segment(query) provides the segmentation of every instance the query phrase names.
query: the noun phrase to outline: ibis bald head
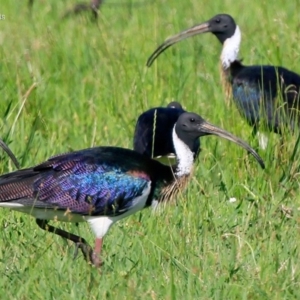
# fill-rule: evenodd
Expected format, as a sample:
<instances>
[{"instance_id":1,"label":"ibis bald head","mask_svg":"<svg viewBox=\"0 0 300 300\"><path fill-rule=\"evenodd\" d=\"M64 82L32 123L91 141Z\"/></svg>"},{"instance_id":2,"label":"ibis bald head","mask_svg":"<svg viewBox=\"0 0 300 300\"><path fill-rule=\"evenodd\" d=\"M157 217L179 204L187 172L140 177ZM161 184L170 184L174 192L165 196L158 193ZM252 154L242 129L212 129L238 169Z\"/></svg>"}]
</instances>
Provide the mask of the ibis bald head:
<instances>
[{"instance_id":1,"label":"ibis bald head","mask_svg":"<svg viewBox=\"0 0 300 300\"><path fill-rule=\"evenodd\" d=\"M199 34L204 33L210 32L214 34L222 44L226 41L226 39L233 37L237 26L234 20L230 15L226 14L219 14L208 20L202 23L196 25L177 34L166 40L155 50L149 58L147 62L147 66L150 67L156 58L163 52L168 48L174 44L185 39Z\"/></svg>"},{"instance_id":2,"label":"ibis bald head","mask_svg":"<svg viewBox=\"0 0 300 300\"><path fill-rule=\"evenodd\" d=\"M188 113L188 112L180 115L175 125L175 130L178 137L180 139L189 147L192 148L196 139L203 136L210 135L215 135L221 137L230 141L240 146L246 150L253 155L263 169L265 165L262 159L254 149L249 146L246 142L230 133L206 121L200 116L194 113Z\"/></svg>"}]
</instances>

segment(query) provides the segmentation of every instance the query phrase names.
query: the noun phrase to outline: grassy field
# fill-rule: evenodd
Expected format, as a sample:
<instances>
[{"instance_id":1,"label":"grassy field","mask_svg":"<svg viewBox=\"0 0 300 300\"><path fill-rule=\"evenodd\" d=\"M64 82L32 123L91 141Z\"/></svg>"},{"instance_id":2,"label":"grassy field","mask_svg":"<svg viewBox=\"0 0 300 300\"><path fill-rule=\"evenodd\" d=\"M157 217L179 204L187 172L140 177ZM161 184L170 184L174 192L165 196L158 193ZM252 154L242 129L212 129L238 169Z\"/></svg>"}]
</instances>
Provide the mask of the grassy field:
<instances>
[{"instance_id":1,"label":"grassy field","mask_svg":"<svg viewBox=\"0 0 300 300\"><path fill-rule=\"evenodd\" d=\"M96 145L114 145L131 148L134 127L137 116L148 108L166 104L173 99L180 101L187 110L197 112L207 120L230 131L256 147L259 143L251 137L251 130L241 118L233 104L225 105L220 81L218 64L221 47L214 36L207 34L184 41L164 53L149 70L145 66L147 58L164 39L192 25L206 20L217 13L226 12L235 18L243 33L241 56L246 64L271 64L282 65L299 73L300 35L299 1L267 1L248 4L231 0L203 1L151 1L138 5L126 0L107 1L103 6L98 24L91 22L88 15L73 17L61 22L60 16L74 1L36 0L31 17L29 17L25 1L3 1L0 7L0 14L5 15L5 20L0 20L0 124L1 136L10 146L25 168L38 163L55 154ZM170 206L158 213L145 210L115 225L105 239L103 257L105 263L101 271L87 265L81 255L73 261L74 246L50 233L40 230L31 216L0 209L0 299L300 299L300 265L300 211L298 168L300 157L295 137L286 134L282 148L277 136L269 133L270 142L266 151L259 150L267 166L265 171L243 150L226 141L212 137L202 138L202 153L196 165L194 176L188 188L178 199L178 204ZM85 237L92 244L94 237L87 225L54 224ZM13 165L1 151L0 172L14 171ZM237 202L229 201L234 196Z\"/></svg>"}]
</instances>

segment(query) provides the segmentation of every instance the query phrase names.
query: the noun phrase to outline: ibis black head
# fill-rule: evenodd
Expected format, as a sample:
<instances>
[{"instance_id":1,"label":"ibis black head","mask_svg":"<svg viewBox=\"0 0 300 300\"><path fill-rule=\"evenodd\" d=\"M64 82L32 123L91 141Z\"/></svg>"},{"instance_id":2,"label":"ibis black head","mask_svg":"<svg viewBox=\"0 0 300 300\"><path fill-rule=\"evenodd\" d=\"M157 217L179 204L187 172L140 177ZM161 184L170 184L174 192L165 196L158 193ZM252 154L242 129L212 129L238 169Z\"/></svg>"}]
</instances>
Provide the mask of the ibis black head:
<instances>
[{"instance_id":1,"label":"ibis black head","mask_svg":"<svg viewBox=\"0 0 300 300\"><path fill-rule=\"evenodd\" d=\"M182 106L179 102L175 101L170 102L167 106L167 108L174 108L178 109L183 110Z\"/></svg>"},{"instance_id":2,"label":"ibis black head","mask_svg":"<svg viewBox=\"0 0 300 300\"><path fill-rule=\"evenodd\" d=\"M234 20L230 15L226 14L218 14L206 22L200 24L193 27L197 32L195 34L210 32L214 34L219 40L222 44L226 41L225 40L233 36L235 32L236 28L236 24Z\"/></svg>"},{"instance_id":3,"label":"ibis black head","mask_svg":"<svg viewBox=\"0 0 300 300\"><path fill-rule=\"evenodd\" d=\"M236 24L234 20L230 15L224 14L218 14L209 20L200 24L194 26L188 29L183 31L176 35L168 39L157 48L149 58L147 62L147 65L149 68L154 61L161 53L174 44L182 40L195 35L203 33L210 32L214 34L219 40L223 44L227 38L229 38L233 36L235 32L236 28Z\"/></svg>"},{"instance_id":4,"label":"ibis black head","mask_svg":"<svg viewBox=\"0 0 300 300\"><path fill-rule=\"evenodd\" d=\"M242 147L253 155L261 166L263 168L265 168L264 162L257 152L252 148L245 142L239 138L224 130L214 125L207 122L200 116L194 113L184 113L179 116L175 126L175 131L179 139L183 141L191 150L196 139L203 136L208 135L215 135L224 138L237 144Z\"/></svg>"}]
</instances>

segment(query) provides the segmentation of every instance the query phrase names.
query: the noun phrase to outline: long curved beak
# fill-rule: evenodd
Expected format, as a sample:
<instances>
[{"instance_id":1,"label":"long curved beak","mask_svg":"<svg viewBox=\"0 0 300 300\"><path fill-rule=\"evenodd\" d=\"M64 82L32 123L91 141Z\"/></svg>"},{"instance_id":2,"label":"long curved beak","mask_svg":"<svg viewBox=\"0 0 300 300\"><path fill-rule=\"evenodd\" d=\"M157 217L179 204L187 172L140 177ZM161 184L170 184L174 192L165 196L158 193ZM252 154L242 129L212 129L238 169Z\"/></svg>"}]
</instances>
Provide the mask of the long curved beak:
<instances>
[{"instance_id":1,"label":"long curved beak","mask_svg":"<svg viewBox=\"0 0 300 300\"><path fill-rule=\"evenodd\" d=\"M0 139L0 146L9 156L13 162L17 169L20 169L20 165L17 159L13 153L7 145Z\"/></svg>"},{"instance_id":2,"label":"long curved beak","mask_svg":"<svg viewBox=\"0 0 300 300\"><path fill-rule=\"evenodd\" d=\"M199 24L192 27L188 29L183 31L180 33L168 39L159 46L152 54L148 59L147 62L147 66L150 67L156 58L163 52L168 48L174 44L189 37L202 33L210 32L210 26L208 22L204 22L204 23Z\"/></svg>"},{"instance_id":3,"label":"long curved beak","mask_svg":"<svg viewBox=\"0 0 300 300\"><path fill-rule=\"evenodd\" d=\"M263 169L265 169L265 165L263 160L262 159L254 149L249 146L246 142L230 133L216 126L205 121L199 125L199 132L201 136L208 135L215 135L221 137L230 141L240 146L246 150L253 155L262 168Z\"/></svg>"}]
</instances>

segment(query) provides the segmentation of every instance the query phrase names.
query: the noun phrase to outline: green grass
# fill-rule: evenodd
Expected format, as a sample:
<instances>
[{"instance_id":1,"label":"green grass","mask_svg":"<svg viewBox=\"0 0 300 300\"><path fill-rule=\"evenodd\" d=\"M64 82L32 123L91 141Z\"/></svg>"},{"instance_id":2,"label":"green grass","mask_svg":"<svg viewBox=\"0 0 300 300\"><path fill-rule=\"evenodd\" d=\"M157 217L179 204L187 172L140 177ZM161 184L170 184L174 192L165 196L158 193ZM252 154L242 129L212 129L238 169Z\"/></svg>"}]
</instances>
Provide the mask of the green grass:
<instances>
[{"instance_id":1,"label":"green grass","mask_svg":"<svg viewBox=\"0 0 300 300\"><path fill-rule=\"evenodd\" d=\"M218 70L221 47L214 36L207 34L184 41L166 51L149 70L145 66L148 56L164 39L194 24L208 19L217 13L226 12L234 16L243 33L241 56L246 64L270 64L283 65L299 73L299 13L300 6L298 1L239 2L230 0L220 1L151 1L139 6L129 5L110 5L110 0L103 6L98 25L90 21L88 16L74 17L62 22L59 18L71 1L36 0L31 20L28 15L25 1L2 1L0 13L5 15L5 20L0 21L0 124L1 136L10 146L25 168L36 164L55 154L96 145L114 145L131 148L134 127L137 116L148 108L166 104L173 99L180 101L186 109L200 114L207 120L230 131L257 147L257 141L251 138L251 130L241 118L233 105L225 105ZM73 261L74 246L60 238L39 229L32 217L3 209L0 213L0 299L300 299L299 236L300 205L298 171L299 153L295 137L286 135L282 149L277 135L269 134L270 139L269 149L260 152L267 166L265 171L243 150L228 142L211 137L201 139L203 150L195 168L195 174L187 190L178 198L178 202L157 213L146 210L116 224L105 238L103 257L105 263L101 271L87 265L81 255ZM92 244L94 238L87 225L54 224L83 236ZM5 154L1 154L0 173L13 171L14 167ZM35 82L38 86L26 97L30 88ZM230 197L235 197L238 201L230 203ZM292 210L292 215L283 213L288 209Z\"/></svg>"}]
</instances>

